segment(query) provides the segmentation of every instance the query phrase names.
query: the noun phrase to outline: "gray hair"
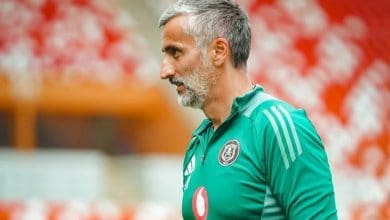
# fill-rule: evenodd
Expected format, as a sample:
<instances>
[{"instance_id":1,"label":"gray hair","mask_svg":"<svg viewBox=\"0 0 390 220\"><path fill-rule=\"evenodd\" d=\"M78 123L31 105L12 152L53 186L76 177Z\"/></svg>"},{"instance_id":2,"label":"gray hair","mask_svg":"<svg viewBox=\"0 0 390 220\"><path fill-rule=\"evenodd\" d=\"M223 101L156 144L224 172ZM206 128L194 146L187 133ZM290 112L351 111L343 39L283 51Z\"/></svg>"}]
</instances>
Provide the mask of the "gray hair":
<instances>
[{"instance_id":1,"label":"gray hair","mask_svg":"<svg viewBox=\"0 0 390 220\"><path fill-rule=\"evenodd\" d=\"M246 63L249 56L251 39L251 31L246 13L232 0L180 0L163 12L159 20L159 26L160 28L166 25L170 19L180 15L188 15L187 25L184 28L185 33L193 36L197 46L200 50L205 49L208 44L214 39L220 37L224 38L228 41L232 56L232 61L235 68L246 66Z\"/></svg>"}]
</instances>

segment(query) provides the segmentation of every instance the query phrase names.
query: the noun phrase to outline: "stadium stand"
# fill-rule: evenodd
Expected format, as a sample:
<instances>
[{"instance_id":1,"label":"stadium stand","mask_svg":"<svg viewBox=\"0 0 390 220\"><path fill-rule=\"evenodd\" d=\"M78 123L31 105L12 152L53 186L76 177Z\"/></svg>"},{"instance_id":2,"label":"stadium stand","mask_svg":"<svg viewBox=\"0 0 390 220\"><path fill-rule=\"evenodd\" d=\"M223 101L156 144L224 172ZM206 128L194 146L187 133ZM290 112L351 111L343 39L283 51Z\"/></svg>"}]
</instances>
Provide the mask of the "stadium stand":
<instances>
[{"instance_id":1,"label":"stadium stand","mask_svg":"<svg viewBox=\"0 0 390 220\"><path fill-rule=\"evenodd\" d=\"M41 1L22 0L12 1L4 0L1 5L0 29L4 30L0 34L0 109L13 114L13 137L11 143L18 148L34 148L39 142L36 128L41 115L85 117L100 116L127 118L136 118L128 129L135 146L143 145L137 152L150 152L160 149L164 152L183 152L181 146L186 143L190 134L183 133L175 138L167 140L173 125L184 132L190 132L190 130L167 100L162 89L148 81L145 77L154 78L158 71L157 62L148 52L148 46L136 30L131 17L113 1L57 1L53 0ZM150 139L142 135L147 130L156 138ZM161 126L168 128L158 132L152 128ZM169 142L161 147L165 140ZM42 123L51 124L47 120Z\"/></svg>"},{"instance_id":2,"label":"stadium stand","mask_svg":"<svg viewBox=\"0 0 390 220\"><path fill-rule=\"evenodd\" d=\"M241 4L248 10L253 32L252 54L249 63L249 71L254 81L264 86L266 90L307 110L325 143L334 176L339 219L362 220L369 219L390 220L390 16L390 1L384 0L314 0L310 1L258 0L240 0ZM0 111L12 116L11 123L3 123L12 128L10 145L22 150L40 148L36 127L40 115L80 117L84 118L100 116L117 118L131 122L123 129L133 142L134 152L143 153L181 153L191 131L183 122L161 88L145 80L145 75L158 71L156 62L148 52L148 43L138 34L134 24L140 22L133 19L113 1L73 0L0 0L0 78ZM25 219L180 219L179 210L168 205L152 203L129 204L112 201L91 201L69 200L57 202L41 199L17 200L0 198L0 220ZM156 14L171 1L147 0ZM5 185L0 184L0 193L4 193ZM4 158L10 155L2 153Z\"/></svg>"},{"instance_id":3,"label":"stadium stand","mask_svg":"<svg viewBox=\"0 0 390 220\"><path fill-rule=\"evenodd\" d=\"M253 79L263 85L267 90L308 110L325 143L330 162L333 168L339 214L339 219L390 219L390 171L390 103L390 49L389 45L390 33L390 2L385 0L363 1L337 1L329 0L307 1L268 1L246 1L254 33L253 52L250 66Z\"/></svg>"}]
</instances>

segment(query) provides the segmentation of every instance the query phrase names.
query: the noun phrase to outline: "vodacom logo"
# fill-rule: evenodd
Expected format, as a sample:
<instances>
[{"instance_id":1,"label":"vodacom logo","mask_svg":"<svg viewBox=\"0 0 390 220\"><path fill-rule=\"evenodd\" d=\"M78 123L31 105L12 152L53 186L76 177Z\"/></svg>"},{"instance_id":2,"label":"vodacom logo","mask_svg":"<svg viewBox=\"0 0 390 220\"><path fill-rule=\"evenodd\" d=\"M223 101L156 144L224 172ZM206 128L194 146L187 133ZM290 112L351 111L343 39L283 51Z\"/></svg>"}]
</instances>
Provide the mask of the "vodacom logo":
<instances>
[{"instance_id":1,"label":"vodacom logo","mask_svg":"<svg viewBox=\"0 0 390 220\"><path fill-rule=\"evenodd\" d=\"M208 198L206 189L202 186L203 187L199 187L195 192L193 196L192 203L192 207L196 220L205 220L207 219L208 209Z\"/></svg>"}]
</instances>

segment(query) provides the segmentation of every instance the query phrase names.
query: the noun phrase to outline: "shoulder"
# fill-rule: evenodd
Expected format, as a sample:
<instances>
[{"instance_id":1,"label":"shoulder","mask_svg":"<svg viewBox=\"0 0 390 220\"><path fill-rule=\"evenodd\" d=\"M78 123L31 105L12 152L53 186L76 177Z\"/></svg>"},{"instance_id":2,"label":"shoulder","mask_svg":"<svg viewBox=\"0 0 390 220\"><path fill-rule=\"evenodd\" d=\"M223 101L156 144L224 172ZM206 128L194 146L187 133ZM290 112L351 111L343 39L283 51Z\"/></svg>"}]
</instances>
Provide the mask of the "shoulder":
<instances>
[{"instance_id":1,"label":"shoulder","mask_svg":"<svg viewBox=\"0 0 390 220\"><path fill-rule=\"evenodd\" d=\"M296 129L296 126L311 127L310 121L308 118L304 109L297 108L293 106L287 102L283 100L276 98L265 92L261 92L256 95L251 102L252 104L248 106L242 114L251 120L255 129L256 129L258 133L266 133L277 134L286 129L289 131Z\"/></svg>"},{"instance_id":2,"label":"shoulder","mask_svg":"<svg viewBox=\"0 0 390 220\"><path fill-rule=\"evenodd\" d=\"M294 107L285 101L277 98L265 92L260 92L254 96L250 102L247 107L242 113L242 115L258 123L260 121L272 121L273 117L275 119L281 118L277 116L287 116L299 114L306 116L304 111L302 109L298 109Z\"/></svg>"}]
</instances>

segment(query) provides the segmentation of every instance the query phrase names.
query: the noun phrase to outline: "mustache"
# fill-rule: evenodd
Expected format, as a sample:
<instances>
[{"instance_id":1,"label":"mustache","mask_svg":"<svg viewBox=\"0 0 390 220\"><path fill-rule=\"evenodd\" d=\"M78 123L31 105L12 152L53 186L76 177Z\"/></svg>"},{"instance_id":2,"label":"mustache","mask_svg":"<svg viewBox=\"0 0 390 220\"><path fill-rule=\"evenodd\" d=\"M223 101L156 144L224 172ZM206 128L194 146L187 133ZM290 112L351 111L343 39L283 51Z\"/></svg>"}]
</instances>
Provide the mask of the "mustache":
<instances>
[{"instance_id":1,"label":"mustache","mask_svg":"<svg viewBox=\"0 0 390 220\"><path fill-rule=\"evenodd\" d=\"M185 83L181 80L176 78L171 77L173 78L169 78L169 82L172 84L177 86L180 85L184 84Z\"/></svg>"}]
</instances>

